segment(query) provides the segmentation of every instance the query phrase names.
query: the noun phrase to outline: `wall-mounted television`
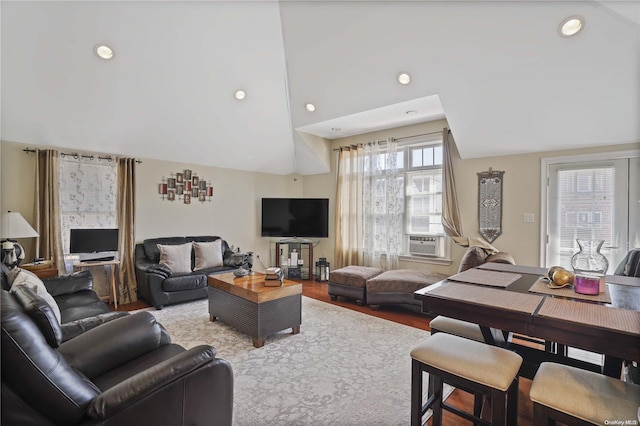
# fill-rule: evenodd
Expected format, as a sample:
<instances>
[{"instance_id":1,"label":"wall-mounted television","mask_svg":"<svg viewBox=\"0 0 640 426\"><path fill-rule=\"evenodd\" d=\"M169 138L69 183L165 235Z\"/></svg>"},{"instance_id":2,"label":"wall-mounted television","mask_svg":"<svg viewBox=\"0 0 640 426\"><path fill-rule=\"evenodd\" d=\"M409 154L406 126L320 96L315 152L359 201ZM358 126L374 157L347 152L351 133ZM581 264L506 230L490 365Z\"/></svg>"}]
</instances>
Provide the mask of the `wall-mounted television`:
<instances>
[{"instance_id":1,"label":"wall-mounted television","mask_svg":"<svg viewBox=\"0 0 640 426\"><path fill-rule=\"evenodd\" d=\"M113 260L118 250L118 229L81 229L77 228L70 230L70 253L80 255L80 260Z\"/></svg>"},{"instance_id":2,"label":"wall-mounted television","mask_svg":"<svg viewBox=\"0 0 640 426\"><path fill-rule=\"evenodd\" d=\"M262 198L262 210L261 233L262 237L316 238L328 238L329 200L326 198Z\"/></svg>"}]
</instances>

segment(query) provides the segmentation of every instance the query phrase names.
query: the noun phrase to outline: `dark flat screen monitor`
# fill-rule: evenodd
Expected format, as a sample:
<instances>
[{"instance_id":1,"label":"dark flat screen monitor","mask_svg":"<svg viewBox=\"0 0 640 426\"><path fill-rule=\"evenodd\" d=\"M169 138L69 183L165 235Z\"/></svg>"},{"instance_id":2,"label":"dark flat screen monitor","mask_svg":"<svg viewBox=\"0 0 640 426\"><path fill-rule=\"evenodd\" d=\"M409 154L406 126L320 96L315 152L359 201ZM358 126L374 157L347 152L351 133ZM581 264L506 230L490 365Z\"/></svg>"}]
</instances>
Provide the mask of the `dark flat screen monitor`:
<instances>
[{"instance_id":1,"label":"dark flat screen monitor","mask_svg":"<svg viewBox=\"0 0 640 426\"><path fill-rule=\"evenodd\" d=\"M95 258L95 255L105 254L104 258L113 258L113 253L118 252L118 229L70 229L70 253L83 255L90 254L95 254L90 258Z\"/></svg>"},{"instance_id":2,"label":"dark flat screen monitor","mask_svg":"<svg viewBox=\"0 0 640 426\"><path fill-rule=\"evenodd\" d=\"M329 199L325 198L262 198L262 211L261 236L266 237L328 238Z\"/></svg>"}]
</instances>

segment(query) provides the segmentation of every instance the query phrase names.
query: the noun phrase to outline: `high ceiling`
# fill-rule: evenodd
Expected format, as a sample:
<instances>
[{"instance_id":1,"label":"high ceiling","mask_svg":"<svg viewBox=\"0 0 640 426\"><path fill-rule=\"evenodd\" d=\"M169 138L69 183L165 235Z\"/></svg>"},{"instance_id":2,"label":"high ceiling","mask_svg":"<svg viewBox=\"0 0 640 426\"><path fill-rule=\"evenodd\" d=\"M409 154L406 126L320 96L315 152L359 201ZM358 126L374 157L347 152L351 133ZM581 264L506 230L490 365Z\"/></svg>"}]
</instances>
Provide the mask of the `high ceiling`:
<instances>
[{"instance_id":1,"label":"high ceiling","mask_svg":"<svg viewBox=\"0 0 640 426\"><path fill-rule=\"evenodd\" d=\"M312 174L329 172L329 139L447 117L462 158L471 158L613 144L640 142L640 1L349 1L42 1L1 1L1 140L76 150L91 151L279 174ZM558 25L571 14L585 18L584 30L571 39L559 36ZM92 53L98 42L112 46L116 57L106 62ZM411 84L401 86L395 78L400 71L411 73ZM238 88L248 92L241 102L233 97ZM308 102L315 104L315 113L304 109Z\"/></svg>"}]
</instances>

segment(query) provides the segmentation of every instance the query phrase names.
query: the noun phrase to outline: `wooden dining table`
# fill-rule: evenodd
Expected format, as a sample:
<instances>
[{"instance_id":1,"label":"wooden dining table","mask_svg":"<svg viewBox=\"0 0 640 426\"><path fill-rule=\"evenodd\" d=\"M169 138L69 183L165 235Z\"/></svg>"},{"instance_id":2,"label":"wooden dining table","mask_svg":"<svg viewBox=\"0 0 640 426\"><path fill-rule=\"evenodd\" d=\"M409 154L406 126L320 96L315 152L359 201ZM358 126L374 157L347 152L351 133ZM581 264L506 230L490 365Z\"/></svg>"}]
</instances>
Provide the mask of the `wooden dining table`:
<instances>
[{"instance_id":1,"label":"wooden dining table","mask_svg":"<svg viewBox=\"0 0 640 426\"><path fill-rule=\"evenodd\" d=\"M522 355L524 360L520 375L532 379L540 363L546 361L557 362L603 373L620 379L623 360L640 361L640 279L607 275L605 292L592 296L575 293L571 287L560 289L549 289L542 278L547 269L534 267L493 263L482 265L414 292L414 297L422 302L422 311L433 316L441 315L479 324L487 343L509 348ZM567 351L556 348L577 348L605 356L602 365L568 356ZM527 344L527 340L541 342L543 346ZM513 342L514 333L518 335L522 343Z\"/></svg>"}]
</instances>

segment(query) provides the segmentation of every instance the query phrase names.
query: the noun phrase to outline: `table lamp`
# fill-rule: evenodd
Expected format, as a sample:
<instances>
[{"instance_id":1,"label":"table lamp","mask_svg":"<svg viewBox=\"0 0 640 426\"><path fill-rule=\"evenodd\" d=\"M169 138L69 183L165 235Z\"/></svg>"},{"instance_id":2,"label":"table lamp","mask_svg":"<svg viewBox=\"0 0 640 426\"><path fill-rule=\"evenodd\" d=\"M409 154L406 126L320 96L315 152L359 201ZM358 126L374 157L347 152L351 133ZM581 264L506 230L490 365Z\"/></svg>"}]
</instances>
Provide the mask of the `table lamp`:
<instances>
[{"instance_id":1,"label":"table lamp","mask_svg":"<svg viewBox=\"0 0 640 426\"><path fill-rule=\"evenodd\" d=\"M39 235L19 213L9 211L2 214L1 228L2 246L2 262L10 268L17 266L25 257L25 249L14 239L21 238L29 238L38 237Z\"/></svg>"}]
</instances>

